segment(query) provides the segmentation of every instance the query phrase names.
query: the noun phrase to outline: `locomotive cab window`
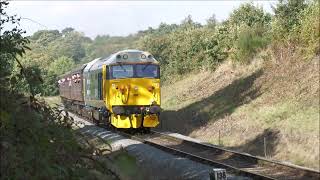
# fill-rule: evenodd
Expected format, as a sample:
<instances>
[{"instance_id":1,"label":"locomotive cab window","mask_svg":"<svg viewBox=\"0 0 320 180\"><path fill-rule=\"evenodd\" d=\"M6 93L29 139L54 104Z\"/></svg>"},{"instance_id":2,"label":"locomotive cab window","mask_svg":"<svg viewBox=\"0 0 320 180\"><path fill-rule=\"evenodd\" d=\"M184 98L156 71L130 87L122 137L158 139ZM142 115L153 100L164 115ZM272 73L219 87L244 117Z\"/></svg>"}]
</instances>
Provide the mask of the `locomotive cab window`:
<instances>
[{"instance_id":1,"label":"locomotive cab window","mask_svg":"<svg viewBox=\"0 0 320 180\"><path fill-rule=\"evenodd\" d=\"M133 69L133 65L114 65L116 66L111 66L112 77L116 79L123 78L132 78L134 74Z\"/></svg>"},{"instance_id":2,"label":"locomotive cab window","mask_svg":"<svg viewBox=\"0 0 320 180\"><path fill-rule=\"evenodd\" d=\"M158 78L159 74L159 69L157 65L147 64L143 64L139 65L136 65L136 76L139 77L154 78Z\"/></svg>"}]
</instances>

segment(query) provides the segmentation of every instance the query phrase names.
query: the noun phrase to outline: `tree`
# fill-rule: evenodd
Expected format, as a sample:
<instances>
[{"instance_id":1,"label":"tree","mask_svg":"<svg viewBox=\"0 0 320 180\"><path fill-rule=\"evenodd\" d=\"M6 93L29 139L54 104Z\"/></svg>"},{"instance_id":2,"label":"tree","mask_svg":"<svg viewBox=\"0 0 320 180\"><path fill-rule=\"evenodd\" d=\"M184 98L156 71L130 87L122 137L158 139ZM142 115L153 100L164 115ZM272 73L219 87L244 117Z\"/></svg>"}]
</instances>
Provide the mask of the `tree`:
<instances>
[{"instance_id":1,"label":"tree","mask_svg":"<svg viewBox=\"0 0 320 180\"><path fill-rule=\"evenodd\" d=\"M68 27L64 29L60 32L64 35L74 31L74 28Z\"/></svg>"},{"instance_id":2,"label":"tree","mask_svg":"<svg viewBox=\"0 0 320 180\"><path fill-rule=\"evenodd\" d=\"M25 31L19 28L18 24L21 20L16 15L10 16L3 10L8 7L8 2L4 1L0 1L0 17L1 15L0 24L0 33L1 31L0 38L0 77L0 90L6 90L9 86L9 77L11 76L14 65L16 62L21 70L20 73L28 82L30 77L25 70L20 62L17 58L18 55L21 56L24 54L27 49L31 49L26 45L30 42L27 38L22 36L25 32ZM31 86L29 82L30 93L34 94ZM9 29L5 29L6 25L13 28ZM1 91L1 95L2 93L4 91Z\"/></svg>"},{"instance_id":3,"label":"tree","mask_svg":"<svg viewBox=\"0 0 320 180\"><path fill-rule=\"evenodd\" d=\"M72 59L65 56L61 56L61 57L54 61L50 66L49 71L54 73L56 75L61 75L68 71L72 69L72 68L75 64L73 60Z\"/></svg>"},{"instance_id":4,"label":"tree","mask_svg":"<svg viewBox=\"0 0 320 180\"><path fill-rule=\"evenodd\" d=\"M29 38L38 44L42 46L48 46L49 44L50 43L58 39L62 36L58 30L40 30L36 32Z\"/></svg>"},{"instance_id":5,"label":"tree","mask_svg":"<svg viewBox=\"0 0 320 180\"><path fill-rule=\"evenodd\" d=\"M207 26L208 28L215 29L216 25L217 25L217 21L214 13L208 20L207 18Z\"/></svg>"},{"instance_id":6,"label":"tree","mask_svg":"<svg viewBox=\"0 0 320 180\"><path fill-rule=\"evenodd\" d=\"M264 12L263 8L255 7L253 4L247 3L244 4L240 5L240 7L232 12L228 20L229 24L232 26L239 26L243 24L247 25L247 26L251 27L258 24L261 25L267 24L270 23L271 19L271 15L267 13Z\"/></svg>"},{"instance_id":7,"label":"tree","mask_svg":"<svg viewBox=\"0 0 320 180\"><path fill-rule=\"evenodd\" d=\"M85 50L84 44L91 42L91 39L86 38L83 34L75 31L73 31L66 34L65 35L65 36L57 41L54 41L52 45L53 47L53 55L56 59L57 58L60 56L66 56L71 58L76 62L78 62L87 55Z\"/></svg>"},{"instance_id":8,"label":"tree","mask_svg":"<svg viewBox=\"0 0 320 180\"><path fill-rule=\"evenodd\" d=\"M17 56L23 56L27 48L28 39L21 35L25 32L19 28L19 17L6 15L5 9L9 3L5 1L0 1L0 28L1 32L0 37L0 61L2 66L0 66L0 92L1 96L0 101L0 151L6 153L0 153L0 169L1 179L98 179L93 174L89 172L92 169L98 170L99 174L106 172L107 168L100 163L94 160L92 156L93 152L98 152L91 144L87 147L78 145L77 138L82 135L72 130L74 124L73 119L60 110L52 108L43 101L39 100L34 94L39 86L34 84L43 73L41 68L31 65L26 67L21 64ZM31 96L30 96L16 87L25 80L31 91ZM19 68L20 68L16 74L12 71L16 62ZM53 81L48 83L54 85ZM83 160L85 158L91 161Z\"/></svg>"},{"instance_id":9,"label":"tree","mask_svg":"<svg viewBox=\"0 0 320 180\"><path fill-rule=\"evenodd\" d=\"M188 28L186 29L190 28L192 29L201 27L201 24L193 21L192 18L192 17L193 16L189 15L184 19L183 19L181 24L180 27L184 28Z\"/></svg>"},{"instance_id":10,"label":"tree","mask_svg":"<svg viewBox=\"0 0 320 180\"><path fill-rule=\"evenodd\" d=\"M275 14L275 20L277 21L277 25L281 27L283 29L284 33L287 33L292 30L295 26L299 26L300 24L300 19L301 13L307 6L307 2L306 4L305 0L280 0L274 8L273 6L273 10Z\"/></svg>"}]
</instances>

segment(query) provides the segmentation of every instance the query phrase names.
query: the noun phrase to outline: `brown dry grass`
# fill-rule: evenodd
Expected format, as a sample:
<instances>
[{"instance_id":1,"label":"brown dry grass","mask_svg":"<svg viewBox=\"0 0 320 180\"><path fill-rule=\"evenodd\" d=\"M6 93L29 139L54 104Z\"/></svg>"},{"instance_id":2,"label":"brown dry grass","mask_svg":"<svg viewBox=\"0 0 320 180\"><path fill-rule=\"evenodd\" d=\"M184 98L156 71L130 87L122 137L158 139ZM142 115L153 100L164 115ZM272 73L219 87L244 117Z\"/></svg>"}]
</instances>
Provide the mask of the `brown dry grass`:
<instances>
[{"instance_id":1,"label":"brown dry grass","mask_svg":"<svg viewBox=\"0 0 320 180\"><path fill-rule=\"evenodd\" d=\"M234 65L229 62L224 63L214 72L202 72L189 75L185 78L172 84L166 85L162 88L162 103L164 110L162 114L162 128L168 130L175 131L201 139L215 144L219 144L219 130L220 132L220 144L238 150L248 152L255 155L264 156L263 142L266 138L267 146L267 157L313 168L319 169L319 57L309 61L294 60L278 62L264 61L258 59L249 65Z\"/></svg>"}]
</instances>

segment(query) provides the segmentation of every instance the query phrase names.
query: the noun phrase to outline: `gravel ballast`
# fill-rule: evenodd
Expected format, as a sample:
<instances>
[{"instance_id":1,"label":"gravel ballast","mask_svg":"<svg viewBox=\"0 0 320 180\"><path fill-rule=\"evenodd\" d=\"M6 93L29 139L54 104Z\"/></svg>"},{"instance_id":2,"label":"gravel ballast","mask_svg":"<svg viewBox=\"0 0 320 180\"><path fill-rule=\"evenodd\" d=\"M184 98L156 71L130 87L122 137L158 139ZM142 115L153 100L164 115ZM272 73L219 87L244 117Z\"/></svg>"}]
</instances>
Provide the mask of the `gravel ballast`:
<instances>
[{"instance_id":1,"label":"gravel ballast","mask_svg":"<svg viewBox=\"0 0 320 180\"><path fill-rule=\"evenodd\" d=\"M82 133L100 137L110 144L113 152L117 151L122 150L126 151L129 155L135 157L137 165L139 169L143 175L144 179L162 179L195 179L208 180L210 179L209 174L213 167L189 160L189 159L176 156L170 154L151 146L145 144L135 140L129 139L116 133L112 132L100 127L94 125L78 117L74 116L75 121L80 121L84 123L80 130ZM234 177L228 174L228 179L238 179L241 177ZM133 176L132 179L136 179Z\"/></svg>"}]
</instances>

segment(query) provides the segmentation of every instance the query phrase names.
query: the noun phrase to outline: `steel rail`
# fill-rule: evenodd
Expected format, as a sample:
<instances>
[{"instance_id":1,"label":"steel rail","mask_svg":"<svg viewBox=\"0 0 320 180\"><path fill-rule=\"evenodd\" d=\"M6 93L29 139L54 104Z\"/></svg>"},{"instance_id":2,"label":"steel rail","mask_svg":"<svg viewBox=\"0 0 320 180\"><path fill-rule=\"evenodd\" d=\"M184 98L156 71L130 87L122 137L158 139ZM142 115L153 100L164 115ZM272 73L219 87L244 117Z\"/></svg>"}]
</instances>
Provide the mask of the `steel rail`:
<instances>
[{"instance_id":1,"label":"steel rail","mask_svg":"<svg viewBox=\"0 0 320 180\"><path fill-rule=\"evenodd\" d=\"M186 154L190 154L195 157L199 157L206 160L213 161L212 165L217 164L222 164L218 167L223 167L234 170L237 172L243 172L239 174L247 175L251 177L265 179L320 179L320 172L315 170L303 167L281 163L282 162L275 161L251 155L230 150L224 148L192 141L180 138L152 130L152 134L157 136L145 139L146 143L155 146L168 146L165 148L169 148L181 151ZM223 159L216 157L222 154L227 154L229 158ZM164 139L166 139L177 142L176 146L165 141ZM248 167L248 165L253 164Z\"/></svg>"},{"instance_id":2,"label":"steel rail","mask_svg":"<svg viewBox=\"0 0 320 180\"><path fill-rule=\"evenodd\" d=\"M156 143L147 139L148 138L144 138L127 133L121 132L120 133L121 135L141 142L145 144L147 144L156 148L162 150L171 154L186 158L200 163L205 164L216 167L217 168L224 168L228 170L228 173L230 173L247 177L250 177L254 179L269 179L274 180L274 178L266 176L238 168L216 161L203 157L174 148L167 146L159 144L161 143ZM119 133L118 131L115 132Z\"/></svg>"}]
</instances>

